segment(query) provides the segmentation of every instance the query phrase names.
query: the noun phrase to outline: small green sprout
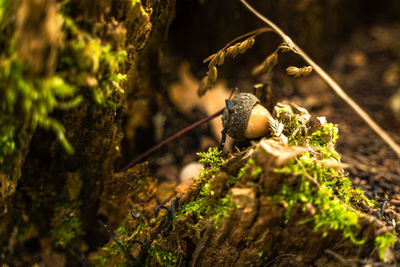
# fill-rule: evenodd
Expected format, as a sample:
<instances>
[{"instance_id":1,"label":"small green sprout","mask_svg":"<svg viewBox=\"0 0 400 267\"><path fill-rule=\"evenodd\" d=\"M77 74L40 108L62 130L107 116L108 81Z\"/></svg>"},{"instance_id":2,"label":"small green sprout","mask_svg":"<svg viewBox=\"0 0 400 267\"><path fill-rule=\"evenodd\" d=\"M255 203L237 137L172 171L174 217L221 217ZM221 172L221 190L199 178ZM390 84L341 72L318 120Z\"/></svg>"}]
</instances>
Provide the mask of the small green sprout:
<instances>
[{"instance_id":1,"label":"small green sprout","mask_svg":"<svg viewBox=\"0 0 400 267\"><path fill-rule=\"evenodd\" d=\"M169 267L177 266L176 265L176 264L178 260L177 256L173 254L174 253L168 251L164 251L157 243L157 241L148 249L148 253L149 257L147 258L145 266L150 266L149 260L151 257L155 257L160 266Z\"/></svg>"},{"instance_id":2,"label":"small green sprout","mask_svg":"<svg viewBox=\"0 0 400 267\"><path fill-rule=\"evenodd\" d=\"M215 167L219 166L224 164L225 161L224 160L221 156L222 152L217 148L212 148L210 147L207 152L200 152L196 154L200 157L199 162L206 165L206 166Z\"/></svg>"},{"instance_id":3,"label":"small green sprout","mask_svg":"<svg viewBox=\"0 0 400 267\"><path fill-rule=\"evenodd\" d=\"M375 246L378 250L380 260L384 260L386 251L389 248L393 246L393 244L397 242L396 234L395 230L394 232L387 232L375 238Z\"/></svg>"}]
</instances>

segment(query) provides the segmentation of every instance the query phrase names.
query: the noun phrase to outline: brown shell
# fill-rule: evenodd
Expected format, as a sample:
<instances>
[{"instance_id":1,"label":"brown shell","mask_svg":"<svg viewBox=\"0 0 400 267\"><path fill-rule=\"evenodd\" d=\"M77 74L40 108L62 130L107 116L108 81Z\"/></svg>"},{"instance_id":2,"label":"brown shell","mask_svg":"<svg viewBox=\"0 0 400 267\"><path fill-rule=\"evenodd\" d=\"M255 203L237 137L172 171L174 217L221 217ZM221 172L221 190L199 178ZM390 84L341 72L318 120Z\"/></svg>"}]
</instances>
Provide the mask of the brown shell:
<instances>
[{"instance_id":1,"label":"brown shell","mask_svg":"<svg viewBox=\"0 0 400 267\"><path fill-rule=\"evenodd\" d=\"M229 119L229 112L226 106L223 112L222 122L224 129L228 128L228 135L235 139L243 139L247 138L244 135L253 107L261 101L254 95L250 93L240 93L231 100L233 109L230 120Z\"/></svg>"}]
</instances>

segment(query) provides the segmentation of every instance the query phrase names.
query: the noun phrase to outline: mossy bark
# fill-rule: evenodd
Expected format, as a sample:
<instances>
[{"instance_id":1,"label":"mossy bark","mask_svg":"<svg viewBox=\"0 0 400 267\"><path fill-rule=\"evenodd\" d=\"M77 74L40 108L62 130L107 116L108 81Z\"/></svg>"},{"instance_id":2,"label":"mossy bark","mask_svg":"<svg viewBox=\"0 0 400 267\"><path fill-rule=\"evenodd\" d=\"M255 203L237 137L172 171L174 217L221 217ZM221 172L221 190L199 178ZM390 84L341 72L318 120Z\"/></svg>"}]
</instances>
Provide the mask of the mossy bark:
<instances>
[{"instance_id":1,"label":"mossy bark","mask_svg":"<svg viewBox=\"0 0 400 267\"><path fill-rule=\"evenodd\" d=\"M341 230L329 230L323 235L321 231L314 231L314 222L303 222L318 212L311 206L304 207L299 203L294 206L288 219L286 220L287 202L276 203L273 198L279 191L283 184L297 185L300 179L297 174L287 175L274 171L289 164L297 156L305 152L305 148L290 146L274 140L262 140L260 143L230 158L222 169L202 176L179 198L174 220L165 229L152 239L159 226L165 223L168 216L158 215L157 219L148 222L146 216L153 218L157 215L152 209L158 201L155 194L143 198L133 194L115 194L116 203L125 203L124 208L126 212L131 211L116 233L117 238L124 242L130 254L135 260L129 260L112 240L91 259L94 263L104 266L123 264L130 266L193 266L229 265L238 266L343 266L343 258L357 258L360 262L370 257L375 249L371 246L378 230L382 231L382 224L368 215L362 215L358 221L358 228L355 234L358 239L365 240L364 245L356 245L343 235ZM154 192L154 183L144 182L149 181L146 175L142 176L144 165L139 165L116 178L120 181L129 180L132 175L140 178L143 182L143 190ZM103 209L113 204L102 203ZM132 187L132 192L136 192L138 188ZM341 257L332 257L335 253Z\"/></svg>"},{"instance_id":2,"label":"mossy bark","mask_svg":"<svg viewBox=\"0 0 400 267\"><path fill-rule=\"evenodd\" d=\"M129 73L128 78L122 85L124 92L109 92L111 104L96 103L88 92L86 85L78 89L85 99L78 107L63 111L54 112L53 116L65 127L66 137L75 150L75 154L69 155L51 133L39 128L34 133L29 121L18 126L15 134L16 150L1 166L1 182L2 196L1 203L0 232L1 262L23 265L31 260L30 253L23 249L27 242L35 244L37 250L53 251L55 246L66 249L68 257L63 253L60 257L71 264L76 264L80 257L74 258L81 248L96 246L104 231L97 223L99 202L106 180L113 176L115 161L120 155L120 144L122 137L120 106L132 92L146 95L149 103L153 95L149 69L158 50L165 39L169 25L173 17L175 1L167 1L158 5L156 18L152 18L154 8L150 2L143 6L141 1L119 0L111 1L70 1L60 8L55 1L49 0L36 1L24 0L15 3L13 12L27 18L33 18L38 21L22 24L18 41L21 60L29 64L32 75L36 75L40 79L63 71L63 62L54 62L59 47L68 46L69 39L56 39L57 35L65 37L62 27L53 27L53 32L46 31L51 25L46 24L49 16L69 15L80 30L85 32L85 38L101 39L102 45L110 44L112 51L128 50L128 58L120 67L121 73ZM41 10L48 10L50 5L54 14L40 13ZM38 47L51 53L31 52ZM106 194L102 201L111 201ZM32 39L39 38L37 47ZM43 256L46 263L50 264L51 260ZM145 84L138 79L147 80Z\"/></svg>"}]
</instances>

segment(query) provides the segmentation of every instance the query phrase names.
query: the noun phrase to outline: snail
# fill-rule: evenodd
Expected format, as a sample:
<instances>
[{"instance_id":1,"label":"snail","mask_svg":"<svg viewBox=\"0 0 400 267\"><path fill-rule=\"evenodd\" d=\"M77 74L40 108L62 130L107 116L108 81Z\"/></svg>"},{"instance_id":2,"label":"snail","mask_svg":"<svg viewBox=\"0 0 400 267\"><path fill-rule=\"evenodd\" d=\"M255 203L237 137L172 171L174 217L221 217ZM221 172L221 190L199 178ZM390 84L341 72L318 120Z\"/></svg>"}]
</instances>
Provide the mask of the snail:
<instances>
[{"instance_id":1,"label":"snail","mask_svg":"<svg viewBox=\"0 0 400 267\"><path fill-rule=\"evenodd\" d=\"M173 135L148 150L131 161L124 167L119 172L125 171L142 160L144 158L168 143L194 128L222 114L222 122L223 126L222 137L219 148L221 152L225 144L226 136L227 134L236 140L253 139L261 137L267 134L269 130L269 126L274 120L272 116L268 110L260 104L260 100L254 95L250 93L241 93L230 99L225 100L226 104L225 108L201 120L196 122Z\"/></svg>"},{"instance_id":2,"label":"snail","mask_svg":"<svg viewBox=\"0 0 400 267\"><path fill-rule=\"evenodd\" d=\"M239 93L231 100L226 100L226 106L223 112L222 121L224 129L222 132L222 138L220 146L222 149L225 142L226 134L237 140L249 139L253 139L261 137L267 134L269 130L269 123L273 120L272 116L268 110L260 104L260 100L254 95L250 93Z\"/></svg>"}]
</instances>

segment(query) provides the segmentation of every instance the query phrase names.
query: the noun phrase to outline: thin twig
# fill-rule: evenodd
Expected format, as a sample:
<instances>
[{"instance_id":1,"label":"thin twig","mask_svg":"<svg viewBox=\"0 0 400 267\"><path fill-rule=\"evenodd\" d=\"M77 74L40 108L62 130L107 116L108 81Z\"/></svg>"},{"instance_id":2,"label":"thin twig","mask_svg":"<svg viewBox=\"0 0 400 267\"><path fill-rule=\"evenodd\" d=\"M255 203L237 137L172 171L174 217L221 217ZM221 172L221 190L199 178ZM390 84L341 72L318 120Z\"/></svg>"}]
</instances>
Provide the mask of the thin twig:
<instances>
[{"instance_id":1,"label":"thin twig","mask_svg":"<svg viewBox=\"0 0 400 267\"><path fill-rule=\"evenodd\" d=\"M126 166L122 168L119 172L123 172L125 171L134 165L138 163L143 159L155 151L159 149L168 143L179 137L189 131L213 119L221 115L222 114L224 109L221 109L221 110L201 120L200 120L185 128L175 134L164 140L155 146L145 152L136 158L129 162Z\"/></svg>"},{"instance_id":2,"label":"thin twig","mask_svg":"<svg viewBox=\"0 0 400 267\"><path fill-rule=\"evenodd\" d=\"M244 0L240 0L241 3L256 16L274 30L278 34L282 37L285 42L293 51L301 56L320 76L335 92L338 96L342 98L364 121L387 143L397 155L400 159L400 146L368 115L353 99L349 97L339 85L317 64L298 46L276 25L257 11Z\"/></svg>"}]
</instances>

